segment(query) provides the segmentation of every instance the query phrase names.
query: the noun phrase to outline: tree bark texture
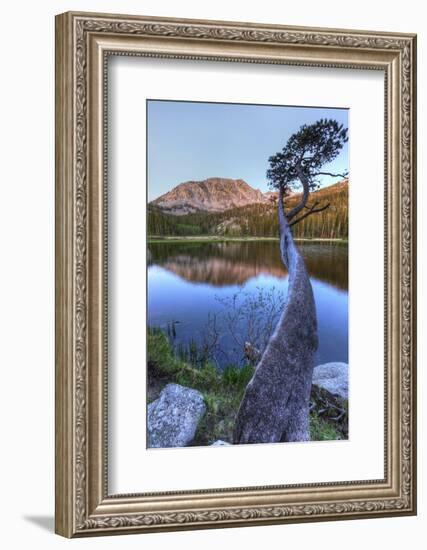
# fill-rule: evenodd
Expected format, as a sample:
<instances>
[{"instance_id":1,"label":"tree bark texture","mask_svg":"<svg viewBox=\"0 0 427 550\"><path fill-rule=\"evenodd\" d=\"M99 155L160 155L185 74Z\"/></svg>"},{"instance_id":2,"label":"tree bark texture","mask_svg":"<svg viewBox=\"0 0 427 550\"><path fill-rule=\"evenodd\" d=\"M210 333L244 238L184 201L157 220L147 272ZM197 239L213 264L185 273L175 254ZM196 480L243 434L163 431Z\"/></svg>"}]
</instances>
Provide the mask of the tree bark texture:
<instances>
[{"instance_id":1,"label":"tree bark texture","mask_svg":"<svg viewBox=\"0 0 427 550\"><path fill-rule=\"evenodd\" d=\"M273 334L257 366L254 374L246 389L237 415L234 436L234 444L309 440L309 403L314 363L314 354L318 346L316 310L312 288L304 260L295 245L283 205L283 194L280 190L278 207L280 235L280 250L282 261L289 271L288 292L284 309Z\"/></svg>"}]
</instances>

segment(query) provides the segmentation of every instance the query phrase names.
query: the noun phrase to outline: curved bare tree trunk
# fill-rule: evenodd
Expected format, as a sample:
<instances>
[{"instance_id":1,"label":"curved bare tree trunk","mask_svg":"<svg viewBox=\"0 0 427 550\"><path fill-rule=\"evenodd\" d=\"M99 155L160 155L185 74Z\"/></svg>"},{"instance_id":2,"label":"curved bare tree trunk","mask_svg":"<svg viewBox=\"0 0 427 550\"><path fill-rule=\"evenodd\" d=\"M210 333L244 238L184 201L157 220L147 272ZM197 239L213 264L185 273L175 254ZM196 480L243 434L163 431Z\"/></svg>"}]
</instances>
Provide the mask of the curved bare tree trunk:
<instances>
[{"instance_id":1,"label":"curved bare tree trunk","mask_svg":"<svg viewBox=\"0 0 427 550\"><path fill-rule=\"evenodd\" d=\"M314 363L314 354L318 346L316 312L312 288L304 261L294 243L289 224L284 212L282 191L279 191L279 207L280 249L282 260L289 272L289 282L287 298L283 313L247 387L237 415L234 437L235 444L309 440L309 403Z\"/></svg>"}]
</instances>

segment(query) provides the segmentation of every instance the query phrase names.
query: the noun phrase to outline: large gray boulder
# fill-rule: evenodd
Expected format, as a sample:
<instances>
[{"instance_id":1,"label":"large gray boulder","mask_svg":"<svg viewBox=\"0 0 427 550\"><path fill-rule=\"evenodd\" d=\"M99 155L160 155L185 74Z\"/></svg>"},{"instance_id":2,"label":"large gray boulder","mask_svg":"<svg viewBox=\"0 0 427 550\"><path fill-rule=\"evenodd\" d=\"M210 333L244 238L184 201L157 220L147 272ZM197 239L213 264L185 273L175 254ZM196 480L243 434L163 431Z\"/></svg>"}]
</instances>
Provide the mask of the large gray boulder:
<instances>
[{"instance_id":1,"label":"large gray boulder","mask_svg":"<svg viewBox=\"0 0 427 550\"><path fill-rule=\"evenodd\" d=\"M341 362L329 362L331 363L322 364L315 367L313 373L313 379L312 383L343 399L348 399L348 364Z\"/></svg>"},{"instance_id":2,"label":"large gray boulder","mask_svg":"<svg viewBox=\"0 0 427 550\"><path fill-rule=\"evenodd\" d=\"M177 384L168 384L162 391L158 399L148 405L147 421L148 447L155 448L178 447L186 446L191 443L194 438L198 424L206 411L206 406L202 395L199 391L181 386Z\"/></svg>"}]
</instances>

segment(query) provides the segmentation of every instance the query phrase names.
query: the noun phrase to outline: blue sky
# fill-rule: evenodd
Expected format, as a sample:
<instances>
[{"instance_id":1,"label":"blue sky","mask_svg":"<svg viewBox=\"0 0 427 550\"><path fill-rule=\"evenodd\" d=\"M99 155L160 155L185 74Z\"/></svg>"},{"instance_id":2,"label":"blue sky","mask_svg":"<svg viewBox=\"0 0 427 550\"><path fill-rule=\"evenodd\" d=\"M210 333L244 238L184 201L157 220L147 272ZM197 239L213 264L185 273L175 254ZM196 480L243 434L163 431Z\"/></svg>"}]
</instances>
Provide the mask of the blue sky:
<instances>
[{"instance_id":1,"label":"blue sky","mask_svg":"<svg viewBox=\"0 0 427 550\"><path fill-rule=\"evenodd\" d=\"M167 192L180 183L190 180L201 180L211 177L226 177L244 180L253 187L265 191L269 190L266 178L269 157L282 149L291 135L299 129L302 124L311 124L322 118L332 118L348 127L348 110L342 109L234 104L206 103L148 100L147 105L148 129L148 200L150 201ZM324 169L333 172L341 173L348 169L348 142L337 158ZM332 184L338 179L324 178L321 186Z\"/></svg>"}]
</instances>

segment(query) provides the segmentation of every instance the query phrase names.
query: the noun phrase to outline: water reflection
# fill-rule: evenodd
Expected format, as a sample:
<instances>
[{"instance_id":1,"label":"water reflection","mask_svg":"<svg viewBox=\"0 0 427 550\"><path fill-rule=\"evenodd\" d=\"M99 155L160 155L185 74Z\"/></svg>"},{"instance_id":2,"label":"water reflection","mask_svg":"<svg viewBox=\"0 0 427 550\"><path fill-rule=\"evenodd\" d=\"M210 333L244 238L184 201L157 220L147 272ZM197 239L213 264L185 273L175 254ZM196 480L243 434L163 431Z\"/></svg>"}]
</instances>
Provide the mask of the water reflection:
<instances>
[{"instance_id":1,"label":"water reflection","mask_svg":"<svg viewBox=\"0 0 427 550\"><path fill-rule=\"evenodd\" d=\"M205 243L200 242L186 243L149 243L148 289L148 325L165 328L170 321L178 321L176 328L176 343L202 342L208 316L221 310L219 300L229 297L240 291L255 295L261 288L266 290L274 288L286 294L287 290L287 273L281 262L277 241L251 241L245 242ZM337 245L326 243L297 243L303 254L310 274L315 297L318 320L319 346L316 359L317 364L332 361L348 361L348 250L346 245ZM232 340L225 337L222 345L232 347ZM236 361L242 359L236 350Z\"/></svg>"},{"instance_id":2,"label":"water reflection","mask_svg":"<svg viewBox=\"0 0 427 550\"><path fill-rule=\"evenodd\" d=\"M283 278L288 274L281 261L277 241L251 241L247 242L195 243L154 243L149 245L149 252L150 264L159 265L190 282L205 283L220 287L238 284L242 285L252 278L265 274L273 275L278 278ZM348 253L346 245L333 245L326 243L312 243L300 242L298 245L304 256L308 270L311 276L343 290L348 290Z\"/></svg>"}]
</instances>

